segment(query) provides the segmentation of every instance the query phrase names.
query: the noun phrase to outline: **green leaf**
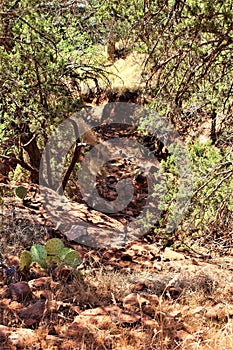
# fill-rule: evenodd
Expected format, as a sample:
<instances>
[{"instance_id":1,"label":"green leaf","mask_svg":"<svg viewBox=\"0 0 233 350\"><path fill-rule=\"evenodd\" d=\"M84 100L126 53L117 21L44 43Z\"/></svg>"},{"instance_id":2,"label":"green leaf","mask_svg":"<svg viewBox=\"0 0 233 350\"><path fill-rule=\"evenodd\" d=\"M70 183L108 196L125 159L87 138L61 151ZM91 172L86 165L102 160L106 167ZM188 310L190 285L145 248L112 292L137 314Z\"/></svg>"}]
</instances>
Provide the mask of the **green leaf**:
<instances>
[{"instance_id":1,"label":"green leaf","mask_svg":"<svg viewBox=\"0 0 233 350\"><path fill-rule=\"evenodd\" d=\"M64 260L67 254L73 251L74 251L74 250L70 248L65 247L59 252L59 256L61 260Z\"/></svg>"},{"instance_id":2,"label":"green leaf","mask_svg":"<svg viewBox=\"0 0 233 350\"><path fill-rule=\"evenodd\" d=\"M32 256L32 260L42 266L46 265L45 264L45 260L47 256L47 252L43 245L38 244L34 244L31 248L30 251Z\"/></svg>"},{"instance_id":3,"label":"green leaf","mask_svg":"<svg viewBox=\"0 0 233 350\"><path fill-rule=\"evenodd\" d=\"M20 199L24 199L25 198L27 194L27 190L26 187L22 186L18 186L17 188L16 186L15 193Z\"/></svg>"},{"instance_id":4,"label":"green leaf","mask_svg":"<svg viewBox=\"0 0 233 350\"><path fill-rule=\"evenodd\" d=\"M30 265L32 261L32 256L30 252L25 250L20 253L20 261L19 265L21 271L22 270L25 268L28 268Z\"/></svg>"},{"instance_id":5,"label":"green leaf","mask_svg":"<svg viewBox=\"0 0 233 350\"><path fill-rule=\"evenodd\" d=\"M55 264L58 265L62 262L61 261L59 257L55 255L51 255L47 256L45 261L47 266L51 267L52 266Z\"/></svg>"},{"instance_id":6,"label":"green leaf","mask_svg":"<svg viewBox=\"0 0 233 350\"><path fill-rule=\"evenodd\" d=\"M64 261L67 265L70 265L71 267L75 267L80 264L82 263L82 262L78 253L74 250L70 252L65 256Z\"/></svg>"},{"instance_id":7,"label":"green leaf","mask_svg":"<svg viewBox=\"0 0 233 350\"><path fill-rule=\"evenodd\" d=\"M62 241L60 239L56 238L51 238L53 239L48 240L45 246L45 248L47 252L47 254L52 255L59 255L59 254L64 247L64 245Z\"/></svg>"}]
</instances>

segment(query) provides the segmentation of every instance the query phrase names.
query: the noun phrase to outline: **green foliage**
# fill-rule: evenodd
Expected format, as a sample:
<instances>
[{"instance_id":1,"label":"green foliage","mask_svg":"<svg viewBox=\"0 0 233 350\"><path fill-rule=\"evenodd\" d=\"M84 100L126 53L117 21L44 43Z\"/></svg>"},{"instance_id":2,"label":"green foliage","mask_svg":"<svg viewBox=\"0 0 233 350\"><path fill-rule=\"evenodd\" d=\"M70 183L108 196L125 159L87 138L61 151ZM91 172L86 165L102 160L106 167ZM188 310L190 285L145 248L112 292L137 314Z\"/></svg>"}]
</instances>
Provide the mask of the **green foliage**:
<instances>
[{"instance_id":1,"label":"green foliage","mask_svg":"<svg viewBox=\"0 0 233 350\"><path fill-rule=\"evenodd\" d=\"M232 51L233 47L232 34L233 14L231 0L198 1L188 0L183 2L159 0L148 2L142 0L128 1L120 1L95 0L86 2L86 9L80 9L76 2L60 0L51 1L27 0L16 1L1 0L0 25L1 36L0 49L1 62L0 73L0 104L1 116L0 131L1 145L0 154L9 155L12 151L17 157L20 164L16 171L16 178L21 172L20 166L31 172L39 167L41 154L50 134L60 122L82 107L80 92L83 87L95 86L95 91L99 92L101 80L107 82L104 60L100 52L110 33L118 40L122 40L131 50L140 52L145 55L144 63L143 82L147 93L153 97L151 105L157 113L157 120L150 118L144 122L153 126L158 122L158 115L170 118L178 127L189 124L189 118L197 118L199 111L215 111L218 115L231 108L233 70ZM232 156L219 151L209 143L203 145L197 142L189 148L189 154L193 164L193 180L194 192L191 207L186 217L187 231L203 232L211 227L216 227L217 223L229 220L232 207ZM185 189L179 189L179 174L181 170L176 166L176 157L182 156L178 148L162 163L166 184L166 195L160 205L165 214L160 220L159 225L164 228L169 214L174 223L179 213L173 208L178 195L185 197ZM47 257L43 257L42 248L33 248L33 253L42 264L58 263L72 260L75 256L57 241L47 244ZM230 146L233 132L226 129L221 131L221 136ZM56 178L57 167L51 161L51 168L47 177ZM154 190L162 197L163 191L160 181ZM16 195L23 199L26 195L24 190L17 189ZM68 156L66 165L71 160ZM221 215L224 211L224 221ZM157 174L159 181L161 174Z\"/></svg>"},{"instance_id":2,"label":"green foliage","mask_svg":"<svg viewBox=\"0 0 233 350\"><path fill-rule=\"evenodd\" d=\"M45 248L48 254L51 255L57 255L61 252L64 247L64 245L62 241L60 239L56 238L53 238L46 242Z\"/></svg>"},{"instance_id":3,"label":"green foliage","mask_svg":"<svg viewBox=\"0 0 233 350\"><path fill-rule=\"evenodd\" d=\"M15 192L16 196L20 198L20 199L24 199L26 197L27 193L27 189L23 186L19 186L15 188Z\"/></svg>"},{"instance_id":4,"label":"green foliage","mask_svg":"<svg viewBox=\"0 0 233 350\"><path fill-rule=\"evenodd\" d=\"M63 260L64 260L67 254L74 251L74 250L70 248L65 247L61 249L58 253L60 259Z\"/></svg>"},{"instance_id":5,"label":"green foliage","mask_svg":"<svg viewBox=\"0 0 233 350\"><path fill-rule=\"evenodd\" d=\"M194 187L195 189L191 206L187 220L189 224L189 231L198 231L201 235L205 232L213 233L219 230L223 235L229 228L230 222L232 222L231 215L233 204L232 188L233 184L232 177L233 173L232 162L232 155L226 153L224 154L220 153L220 151L209 143L202 145L197 141L190 149L190 153L194 166ZM224 216L222 215L224 211Z\"/></svg>"},{"instance_id":6,"label":"green foliage","mask_svg":"<svg viewBox=\"0 0 233 350\"><path fill-rule=\"evenodd\" d=\"M232 154L222 153L214 146L209 142L202 144L197 140L194 144L189 146L189 157L192 164L192 179L193 189L191 202L181 224L182 229L185 238L189 239L193 237L207 239L208 235L210 240L214 240L219 236L226 234L233 223L232 219L233 199L232 193L233 181ZM180 214L174 210L174 205L177 199L178 189L180 192L179 181L179 172L176 165L173 154L161 163L166 177L166 187L167 191L163 205L164 214L159 221L157 232L163 232L163 239L166 241L169 236L165 231L165 227L170 216L175 217ZM159 188L159 184L155 189L155 196ZM170 236L170 240L176 237ZM185 193L181 194L185 197Z\"/></svg>"},{"instance_id":7,"label":"green foliage","mask_svg":"<svg viewBox=\"0 0 233 350\"><path fill-rule=\"evenodd\" d=\"M29 268L30 264L31 266L32 261L32 257L31 253L25 250L20 253L20 265L19 263L20 270L23 270Z\"/></svg>"},{"instance_id":8,"label":"green foliage","mask_svg":"<svg viewBox=\"0 0 233 350\"><path fill-rule=\"evenodd\" d=\"M77 93L73 95L74 90L79 91L81 85L87 87L92 83L93 89L97 87L102 78L106 80L104 69L96 52L96 47L93 18L95 12L91 6L87 6L85 10L85 16L79 7L68 2L59 1L47 2L25 0L18 2L3 0L1 4L0 23L0 30L2 34L0 45L1 66L0 71L0 105L1 115L0 136L5 148L0 149L0 153L8 154L11 149L18 158L20 165L31 172L31 165L35 170L39 168L41 153L51 132L60 122L69 117L71 113L80 109L83 103ZM36 171L31 180L38 183Z\"/></svg>"},{"instance_id":9,"label":"green foliage","mask_svg":"<svg viewBox=\"0 0 233 350\"><path fill-rule=\"evenodd\" d=\"M44 246L39 244L35 244L31 247L30 252L25 250L20 253L20 268L21 270L29 268L32 262L36 262L40 266L45 269L48 270L57 266L59 267L66 266L73 268L76 268L80 263L81 265L81 260L78 253L74 250L70 248L66 248L61 240L56 238L51 238L53 239L48 240Z\"/></svg>"},{"instance_id":10,"label":"green foliage","mask_svg":"<svg viewBox=\"0 0 233 350\"><path fill-rule=\"evenodd\" d=\"M176 121L187 123L185 117L189 112L194 114L199 110L205 108L219 112L231 105L233 71L231 55L232 49L232 5L230 1L216 0L212 2L205 0L199 3L189 0L184 2L159 0L148 2L142 0L110 2L106 0L85 2L85 9L73 2L57 0L52 2L35 0L12 1L1 0L0 29L2 33L0 48L1 62L0 73L1 93L0 103L1 115L0 136L6 147L0 151L6 154L12 151L18 156L21 166L32 172L28 165L38 169L41 153L50 134L58 124L82 106L81 88L92 86L97 93L100 89L100 81L108 82L104 60L101 54L102 47L108 40L108 35L112 33L116 40L122 40L126 46L145 55L143 78L147 92L154 97L152 105L160 115L165 115ZM33 181L39 180L34 176Z\"/></svg>"},{"instance_id":11,"label":"green foliage","mask_svg":"<svg viewBox=\"0 0 233 350\"><path fill-rule=\"evenodd\" d=\"M14 183L24 182L25 183L29 182L30 176L30 172L25 169L19 164L17 164L17 165L13 172L8 175L8 178Z\"/></svg>"},{"instance_id":12,"label":"green foliage","mask_svg":"<svg viewBox=\"0 0 233 350\"><path fill-rule=\"evenodd\" d=\"M39 244L35 244L31 247L30 252L32 257L32 261L33 261L37 263L42 267L45 267L46 265L47 252L44 246L43 246Z\"/></svg>"},{"instance_id":13,"label":"green foliage","mask_svg":"<svg viewBox=\"0 0 233 350\"><path fill-rule=\"evenodd\" d=\"M142 52L145 56L145 63L143 75L147 89L154 96L153 105L158 113L169 116L174 120L183 120L184 116L182 112L191 111L195 113L199 110L207 107L211 110L216 109L218 113L231 105L232 85L233 74L231 54L233 46L232 39L232 22L233 18L231 1L216 0L211 3L207 0L200 2L189 0L184 2L159 0L149 2L141 1L110 2L105 0L103 1L96 1L98 26L105 35L105 43L109 33L113 32L117 40L122 39L132 50Z\"/></svg>"},{"instance_id":14,"label":"green foliage","mask_svg":"<svg viewBox=\"0 0 233 350\"><path fill-rule=\"evenodd\" d=\"M64 263L68 265L68 266L75 267L81 263L81 261L78 253L74 250L71 250L73 251L69 251L67 254L63 254L63 259L61 258L64 262Z\"/></svg>"}]
</instances>

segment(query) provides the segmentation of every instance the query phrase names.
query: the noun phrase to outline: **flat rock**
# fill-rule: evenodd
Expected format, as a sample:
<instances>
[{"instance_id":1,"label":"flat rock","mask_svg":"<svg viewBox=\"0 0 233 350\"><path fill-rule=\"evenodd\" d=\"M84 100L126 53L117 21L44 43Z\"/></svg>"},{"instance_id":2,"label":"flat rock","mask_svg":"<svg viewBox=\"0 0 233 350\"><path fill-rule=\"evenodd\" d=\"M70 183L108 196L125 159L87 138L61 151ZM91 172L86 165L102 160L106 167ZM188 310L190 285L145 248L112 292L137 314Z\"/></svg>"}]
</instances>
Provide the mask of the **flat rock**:
<instances>
[{"instance_id":1,"label":"flat rock","mask_svg":"<svg viewBox=\"0 0 233 350\"><path fill-rule=\"evenodd\" d=\"M178 260L185 260L185 255L184 255L181 253L176 252L171 249L167 247L164 252L163 256L163 260L175 261Z\"/></svg>"},{"instance_id":2,"label":"flat rock","mask_svg":"<svg viewBox=\"0 0 233 350\"><path fill-rule=\"evenodd\" d=\"M45 308L45 303L41 301L37 301L36 303L26 308L19 313L19 317L23 320L26 326L31 326L39 323L40 321L43 316Z\"/></svg>"},{"instance_id":3,"label":"flat rock","mask_svg":"<svg viewBox=\"0 0 233 350\"><path fill-rule=\"evenodd\" d=\"M21 282L13 283L9 285L8 291L7 294L10 299L18 301L23 301L31 298L32 294L31 290L27 282L23 281Z\"/></svg>"}]
</instances>

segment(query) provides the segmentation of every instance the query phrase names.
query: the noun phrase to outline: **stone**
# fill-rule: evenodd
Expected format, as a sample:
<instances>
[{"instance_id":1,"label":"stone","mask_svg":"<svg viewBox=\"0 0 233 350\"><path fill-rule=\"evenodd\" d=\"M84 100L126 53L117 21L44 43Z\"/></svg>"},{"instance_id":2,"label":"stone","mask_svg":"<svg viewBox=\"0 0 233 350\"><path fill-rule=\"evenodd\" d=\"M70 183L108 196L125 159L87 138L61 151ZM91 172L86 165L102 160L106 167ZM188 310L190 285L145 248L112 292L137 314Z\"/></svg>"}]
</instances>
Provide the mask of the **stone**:
<instances>
[{"instance_id":1,"label":"stone","mask_svg":"<svg viewBox=\"0 0 233 350\"><path fill-rule=\"evenodd\" d=\"M7 296L13 300L18 301L24 301L31 298L32 294L31 290L27 282L23 281L21 282L19 282L10 284L7 292Z\"/></svg>"},{"instance_id":2,"label":"stone","mask_svg":"<svg viewBox=\"0 0 233 350\"><path fill-rule=\"evenodd\" d=\"M24 321L25 326L29 327L30 326L38 324L42 318L45 310L45 302L39 301L34 304L26 308L19 313L19 317Z\"/></svg>"}]
</instances>

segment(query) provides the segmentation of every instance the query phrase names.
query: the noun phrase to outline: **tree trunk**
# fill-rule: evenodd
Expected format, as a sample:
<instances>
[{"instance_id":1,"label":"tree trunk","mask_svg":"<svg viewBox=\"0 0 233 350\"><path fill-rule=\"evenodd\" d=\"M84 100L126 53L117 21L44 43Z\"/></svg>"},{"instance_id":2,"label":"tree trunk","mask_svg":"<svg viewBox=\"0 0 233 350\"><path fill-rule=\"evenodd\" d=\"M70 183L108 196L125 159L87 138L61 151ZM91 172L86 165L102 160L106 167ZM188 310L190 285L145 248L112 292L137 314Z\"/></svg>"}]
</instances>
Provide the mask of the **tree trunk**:
<instances>
[{"instance_id":1,"label":"tree trunk","mask_svg":"<svg viewBox=\"0 0 233 350\"><path fill-rule=\"evenodd\" d=\"M39 170L41 157L41 153L38 147L36 137L30 132L31 133L24 134L20 136L21 143L23 148L28 154L30 160L30 164L33 169L31 170L30 179L32 182L38 184L39 182Z\"/></svg>"}]
</instances>

